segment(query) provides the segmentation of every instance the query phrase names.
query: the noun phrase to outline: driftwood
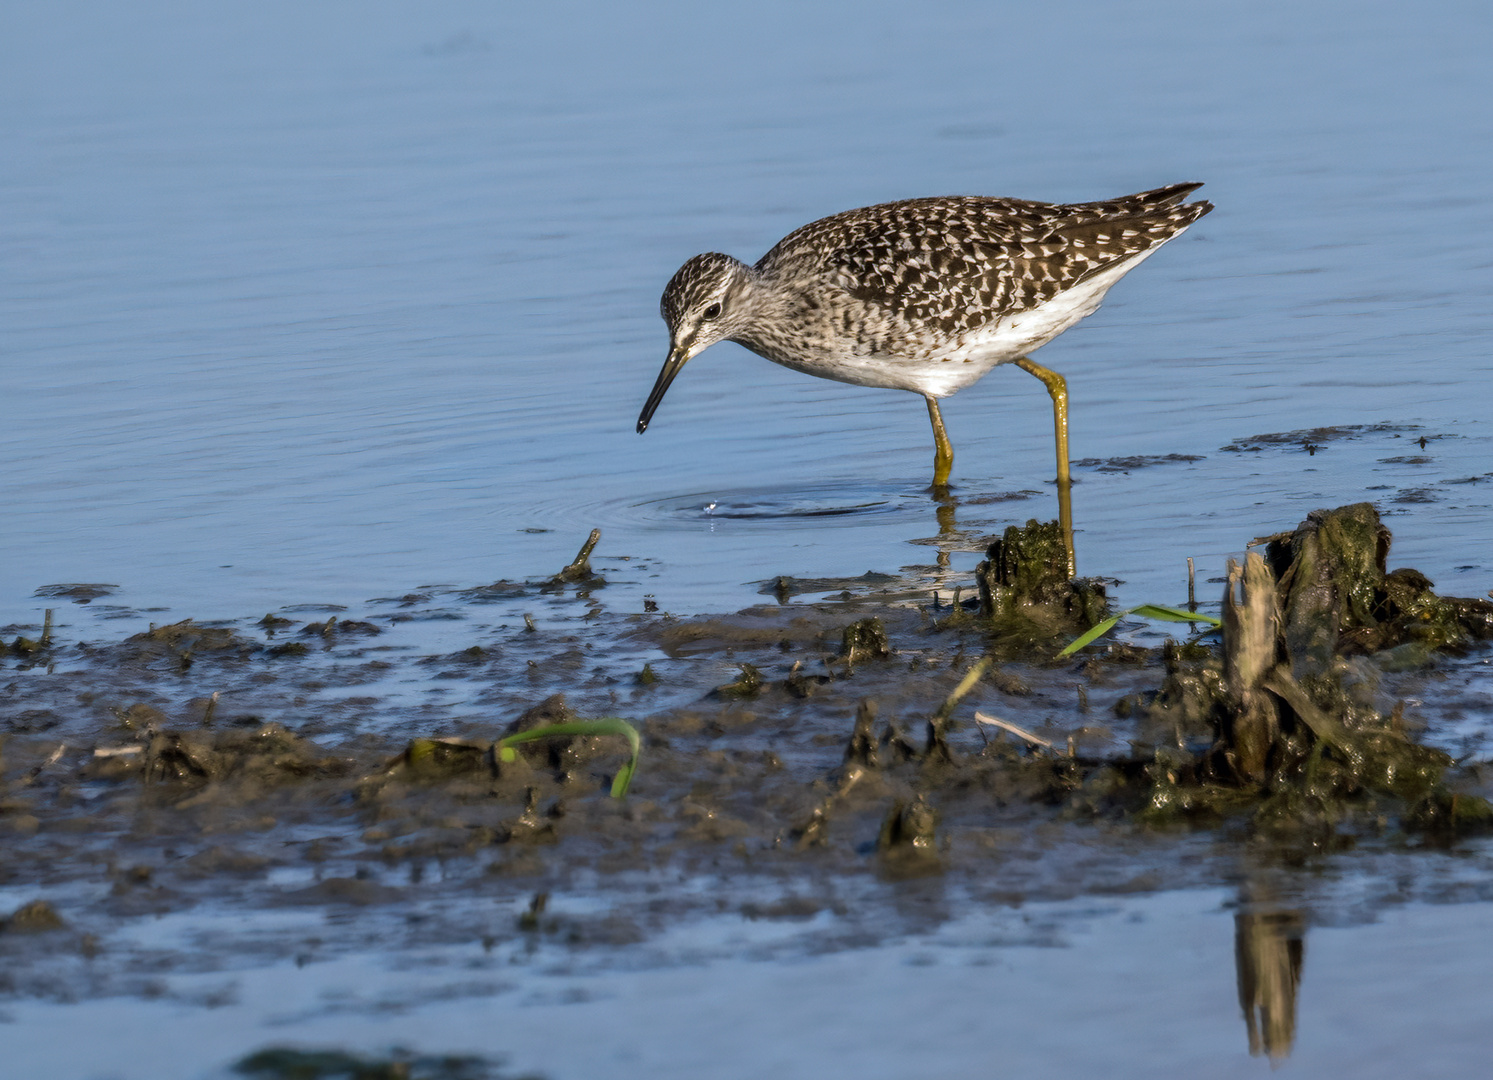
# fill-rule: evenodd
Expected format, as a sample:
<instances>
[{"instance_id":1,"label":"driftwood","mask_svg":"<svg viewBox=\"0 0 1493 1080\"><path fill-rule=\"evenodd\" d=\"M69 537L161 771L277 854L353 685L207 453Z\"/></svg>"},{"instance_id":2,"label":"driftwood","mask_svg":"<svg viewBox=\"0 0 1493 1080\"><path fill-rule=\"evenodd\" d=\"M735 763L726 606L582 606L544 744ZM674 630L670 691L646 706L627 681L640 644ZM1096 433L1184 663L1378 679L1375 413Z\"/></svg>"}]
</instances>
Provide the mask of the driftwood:
<instances>
[{"instance_id":1,"label":"driftwood","mask_svg":"<svg viewBox=\"0 0 1493 1080\"><path fill-rule=\"evenodd\" d=\"M1267 677L1281 665L1285 656L1281 644L1281 621L1274 577L1260 555L1250 552L1243 567L1230 558L1223 601L1224 667L1225 684L1234 707L1226 714L1220 735L1234 770L1241 778L1261 783L1266 777L1269 751L1279 737L1280 719L1277 703L1266 686Z\"/></svg>"}]
</instances>

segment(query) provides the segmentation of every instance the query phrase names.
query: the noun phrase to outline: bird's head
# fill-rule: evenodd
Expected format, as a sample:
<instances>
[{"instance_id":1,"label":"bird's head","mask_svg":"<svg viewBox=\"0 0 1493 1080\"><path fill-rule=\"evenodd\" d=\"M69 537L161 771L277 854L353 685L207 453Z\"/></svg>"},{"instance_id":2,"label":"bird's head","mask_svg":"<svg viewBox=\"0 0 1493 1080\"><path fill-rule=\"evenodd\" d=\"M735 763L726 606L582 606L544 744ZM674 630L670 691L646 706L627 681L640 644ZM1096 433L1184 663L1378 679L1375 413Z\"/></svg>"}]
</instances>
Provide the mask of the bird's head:
<instances>
[{"instance_id":1,"label":"bird's head","mask_svg":"<svg viewBox=\"0 0 1493 1080\"><path fill-rule=\"evenodd\" d=\"M712 344L732 337L750 323L749 301L752 270L744 264L725 254L705 253L689 259L670 280L661 298L660 311L671 333L669 354L639 418L637 428L639 433L644 432L668 387L685 363Z\"/></svg>"}]
</instances>

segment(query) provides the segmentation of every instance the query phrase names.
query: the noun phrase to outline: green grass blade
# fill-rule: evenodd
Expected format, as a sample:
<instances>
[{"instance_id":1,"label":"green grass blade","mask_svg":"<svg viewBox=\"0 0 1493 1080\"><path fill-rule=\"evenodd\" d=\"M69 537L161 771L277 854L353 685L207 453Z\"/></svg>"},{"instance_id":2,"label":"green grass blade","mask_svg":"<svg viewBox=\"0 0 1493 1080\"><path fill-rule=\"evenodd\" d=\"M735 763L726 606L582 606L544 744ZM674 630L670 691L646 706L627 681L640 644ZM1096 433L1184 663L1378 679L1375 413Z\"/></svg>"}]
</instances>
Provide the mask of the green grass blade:
<instances>
[{"instance_id":1,"label":"green grass blade","mask_svg":"<svg viewBox=\"0 0 1493 1080\"><path fill-rule=\"evenodd\" d=\"M620 718L613 717L596 720L559 723L531 729L502 737L493 746L501 762L513 762L516 756L513 747L522 743L548 737L568 735L586 735L590 736L613 735L626 739L631 752L630 760L616 773L611 790L611 797L620 798L626 794L637 768L641 743L639 734L633 726Z\"/></svg>"},{"instance_id":2,"label":"green grass blade","mask_svg":"<svg viewBox=\"0 0 1493 1080\"><path fill-rule=\"evenodd\" d=\"M1187 622L1201 622L1217 627L1222 626L1222 620L1214 616L1188 610L1149 604L1143 604L1129 610L1126 614L1135 614L1144 617L1162 621Z\"/></svg>"},{"instance_id":3,"label":"green grass blade","mask_svg":"<svg viewBox=\"0 0 1493 1080\"><path fill-rule=\"evenodd\" d=\"M1143 604L1120 612L1100 622L1072 642L1058 654L1059 659L1072 655L1108 632L1124 617L1135 615L1160 621L1187 622L1202 622L1218 628L1222 625L1222 620L1214 616L1160 605Z\"/></svg>"},{"instance_id":4,"label":"green grass blade","mask_svg":"<svg viewBox=\"0 0 1493 1080\"><path fill-rule=\"evenodd\" d=\"M1058 654L1059 658L1068 657L1097 639L1113 628L1123 616L1130 612L1121 612L1098 623L1072 642Z\"/></svg>"}]
</instances>

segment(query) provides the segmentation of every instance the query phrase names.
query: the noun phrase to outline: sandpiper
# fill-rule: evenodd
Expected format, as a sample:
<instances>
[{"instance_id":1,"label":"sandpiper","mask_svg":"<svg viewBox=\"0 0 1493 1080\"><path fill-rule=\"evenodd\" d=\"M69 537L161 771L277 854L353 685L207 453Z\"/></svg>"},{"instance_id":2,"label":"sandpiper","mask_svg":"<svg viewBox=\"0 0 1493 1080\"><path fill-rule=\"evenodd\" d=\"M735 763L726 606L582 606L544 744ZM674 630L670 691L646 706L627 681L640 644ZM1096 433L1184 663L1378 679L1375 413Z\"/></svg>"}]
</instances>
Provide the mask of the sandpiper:
<instances>
[{"instance_id":1,"label":"sandpiper","mask_svg":"<svg viewBox=\"0 0 1493 1080\"><path fill-rule=\"evenodd\" d=\"M660 309L671 333L669 354L638 419L637 432L645 432L669 385L689 360L717 341L732 340L777 363L804 373L853 384L913 391L926 399L935 441L934 486L946 487L954 457L937 401L972 384L997 365L1013 363L1042 380L1053 398L1059 490L1069 485L1065 378L1029 359L1027 355L1094 311L1112 284L1211 209L1209 201L1184 202L1200 183L1183 183L1106 201L1064 205L976 195L914 199L846 211L803 226L782 239L752 267L719 252L698 255L686 261L665 288Z\"/></svg>"}]
</instances>

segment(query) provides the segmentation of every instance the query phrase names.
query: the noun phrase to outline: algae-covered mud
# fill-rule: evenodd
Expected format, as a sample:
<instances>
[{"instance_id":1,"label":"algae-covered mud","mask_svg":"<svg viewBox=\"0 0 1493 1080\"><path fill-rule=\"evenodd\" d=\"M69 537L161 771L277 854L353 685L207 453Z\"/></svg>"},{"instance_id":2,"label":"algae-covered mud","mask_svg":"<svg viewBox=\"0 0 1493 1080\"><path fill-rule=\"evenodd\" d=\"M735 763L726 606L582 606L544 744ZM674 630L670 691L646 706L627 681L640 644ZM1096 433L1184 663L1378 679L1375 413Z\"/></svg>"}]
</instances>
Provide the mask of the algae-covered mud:
<instances>
[{"instance_id":1,"label":"algae-covered mud","mask_svg":"<svg viewBox=\"0 0 1493 1080\"><path fill-rule=\"evenodd\" d=\"M1061 648L1108 613L1105 581L1066 578L1057 527L1033 521L995 538L972 580L949 592L888 574L837 582L765 582L784 597L731 615L682 619L657 611L612 615L587 603L606 584L590 563L597 537L554 577L393 599L358 617L270 615L207 626L186 619L115 640L71 641L60 626L7 635L3 697L3 991L12 1020L48 1001L167 1000L190 1010L241 1009L266 972L338 971L368 955L440 956L434 983L374 977L351 1011L408 1010L447 992L467 1003L540 993L533 968L593 971L591 994L623 993L600 970L740 954L732 926L782 926L743 947L765 957L899 949L976 917L1025 942L1032 911L1071 931L1079 899L1200 890L1232 909L1240 1046L1282 1060L1293 1050L1304 941L1313 922L1354 922L1411 902L1493 901L1485 740L1493 600L1438 596L1423 574L1389 566L1391 536L1368 503L1319 512L1248 553L1224 582L1220 631L1204 620L1154 647L1106 636L1065 659ZM487 604L508 614L454 651L432 655L410 645L409 629ZM303 1075L289 1049L244 1059L251 1075ZM501 1060L415 1057L390 1068L500 1070ZM326 1026L325 1000L292 1033ZM450 967L465 949L477 975L457 979ZM447 1045L511 1049L500 1037Z\"/></svg>"}]
</instances>

